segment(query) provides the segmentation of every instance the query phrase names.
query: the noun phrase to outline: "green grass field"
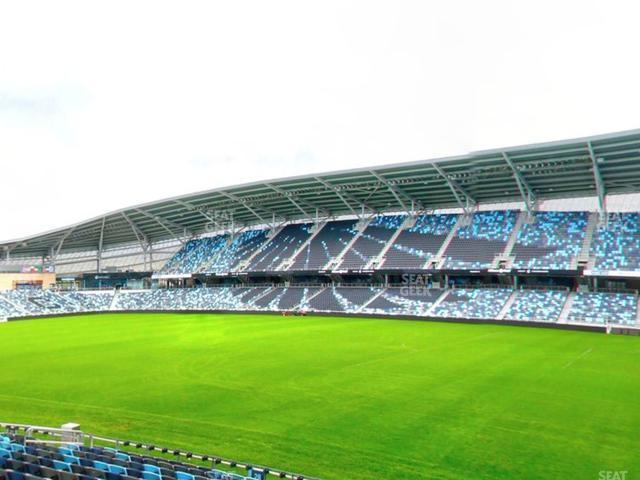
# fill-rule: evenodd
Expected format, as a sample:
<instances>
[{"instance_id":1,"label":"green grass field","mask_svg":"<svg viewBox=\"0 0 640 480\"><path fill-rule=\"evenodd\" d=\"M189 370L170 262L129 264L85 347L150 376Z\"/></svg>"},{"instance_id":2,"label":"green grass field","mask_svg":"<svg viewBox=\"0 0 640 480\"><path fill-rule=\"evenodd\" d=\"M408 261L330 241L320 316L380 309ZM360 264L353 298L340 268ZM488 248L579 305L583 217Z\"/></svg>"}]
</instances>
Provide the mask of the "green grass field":
<instances>
[{"instance_id":1,"label":"green grass field","mask_svg":"<svg viewBox=\"0 0 640 480\"><path fill-rule=\"evenodd\" d=\"M293 470L325 479L489 479L598 479L601 470L628 470L627 480L640 477L640 342L638 338L534 328L350 318L191 314L107 314L14 322L0 325L0 420L56 426L67 421L78 421L85 431L172 446Z\"/></svg>"}]
</instances>

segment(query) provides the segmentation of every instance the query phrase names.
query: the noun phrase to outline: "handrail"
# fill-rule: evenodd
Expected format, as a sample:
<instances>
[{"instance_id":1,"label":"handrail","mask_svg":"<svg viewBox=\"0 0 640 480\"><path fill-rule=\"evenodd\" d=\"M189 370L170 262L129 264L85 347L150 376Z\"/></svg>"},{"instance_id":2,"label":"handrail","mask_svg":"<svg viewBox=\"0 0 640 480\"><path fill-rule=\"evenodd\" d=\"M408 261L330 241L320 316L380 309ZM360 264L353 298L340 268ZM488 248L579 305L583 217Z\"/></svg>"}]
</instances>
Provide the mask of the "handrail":
<instances>
[{"instance_id":1,"label":"handrail","mask_svg":"<svg viewBox=\"0 0 640 480\"><path fill-rule=\"evenodd\" d=\"M535 290L558 291L570 291L570 288L566 286L556 285L548 285L550 286L542 285L521 285L519 290Z\"/></svg>"}]
</instances>

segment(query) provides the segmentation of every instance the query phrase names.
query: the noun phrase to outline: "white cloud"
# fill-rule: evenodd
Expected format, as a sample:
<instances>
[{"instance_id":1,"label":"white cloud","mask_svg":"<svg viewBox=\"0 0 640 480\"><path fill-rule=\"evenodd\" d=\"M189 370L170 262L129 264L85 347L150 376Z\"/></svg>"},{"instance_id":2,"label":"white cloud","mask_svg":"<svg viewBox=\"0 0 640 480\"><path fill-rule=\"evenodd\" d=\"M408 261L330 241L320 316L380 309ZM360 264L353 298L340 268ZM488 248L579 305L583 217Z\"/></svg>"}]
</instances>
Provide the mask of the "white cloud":
<instances>
[{"instance_id":1,"label":"white cloud","mask_svg":"<svg viewBox=\"0 0 640 480\"><path fill-rule=\"evenodd\" d=\"M408 2L301 2L25 2L0 3L0 239L12 238L75 222L116 208L178 194L252 180L463 153L470 150L580 136L638 127L640 65L636 60L640 34L635 23L640 9L634 2Z\"/></svg>"}]
</instances>

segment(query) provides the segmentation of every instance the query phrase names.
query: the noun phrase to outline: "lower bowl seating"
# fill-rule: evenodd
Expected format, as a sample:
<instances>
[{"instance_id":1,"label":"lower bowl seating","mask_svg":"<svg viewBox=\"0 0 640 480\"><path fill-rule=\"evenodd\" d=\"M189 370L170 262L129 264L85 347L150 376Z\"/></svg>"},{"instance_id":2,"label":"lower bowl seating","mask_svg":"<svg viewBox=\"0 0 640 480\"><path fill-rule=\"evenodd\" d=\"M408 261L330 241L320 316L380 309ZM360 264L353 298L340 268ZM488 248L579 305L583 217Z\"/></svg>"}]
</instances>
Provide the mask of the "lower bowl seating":
<instances>
[{"instance_id":1,"label":"lower bowl seating","mask_svg":"<svg viewBox=\"0 0 640 480\"><path fill-rule=\"evenodd\" d=\"M611 323L631 326L636 324L637 314L637 306L638 300L636 294L624 293L584 292L578 292L575 297L568 315L568 320L574 322L582 322L600 324Z\"/></svg>"},{"instance_id":2,"label":"lower bowl seating","mask_svg":"<svg viewBox=\"0 0 640 480\"><path fill-rule=\"evenodd\" d=\"M525 290L521 290L517 294L516 298L509 308L504 318L510 320L556 322L558 320L568 295L566 291Z\"/></svg>"},{"instance_id":3,"label":"lower bowl seating","mask_svg":"<svg viewBox=\"0 0 640 480\"><path fill-rule=\"evenodd\" d=\"M459 288L451 291L435 309L434 315L441 317L470 318L480 318L489 319L496 318L513 291L509 289L473 289Z\"/></svg>"},{"instance_id":4,"label":"lower bowl seating","mask_svg":"<svg viewBox=\"0 0 640 480\"><path fill-rule=\"evenodd\" d=\"M212 458L210 466L200 466L148 455L142 455L107 447L90 447L73 444L54 446L42 443L25 445L19 440L3 434L0 438L0 480L38 480L42 479L59 480L206 480L214 479L225 480L263 480L266 474L260 469L247 468L247 476L224 471L213 467L217 462Z\"/></svg>"}]
</instances>

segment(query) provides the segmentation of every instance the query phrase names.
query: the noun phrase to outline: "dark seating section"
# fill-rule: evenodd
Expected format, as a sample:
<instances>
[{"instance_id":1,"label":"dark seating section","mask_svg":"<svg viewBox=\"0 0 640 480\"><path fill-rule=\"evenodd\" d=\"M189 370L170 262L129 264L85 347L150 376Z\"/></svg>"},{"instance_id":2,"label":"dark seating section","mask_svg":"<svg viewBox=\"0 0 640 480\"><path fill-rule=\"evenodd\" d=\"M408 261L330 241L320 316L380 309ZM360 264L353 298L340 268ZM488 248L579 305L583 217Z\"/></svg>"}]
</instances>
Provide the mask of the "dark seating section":
<instances>
[{"instance_id":1,"label":"dark seating section","mask_svg":"<svg viewBox=\"0 0 640 480\"><path fill-rule=\"evenodd\" d=\"M254 308L261 310L274 311L295 310L303 303L321 289L320 287L279 287L268 289L266 295L263 288L263 294L256 297L251 303Z\"/></svg>"},{"instance_id":2,"label":"dark seating section","mask_svg":"<svg viewBox=\"0 0 640 480\"><path fill-rule=\"evenodd\" d=\"M303 250L298 254L289 270L320 270L324 268L330 260L338 256L357 233L356 226L357 220L342 220L327 223Z\"/></svg>"},{"instance_id":3,"label":"dark seating section","mask_svg":"<svg viewBox=\"0 0 640 480\"><path fill-rule=\"evenodd\" d=\"M402 224L406 217L401 215L396 215L392 216L378 216L373 219L344 256L338 268L341 269L361 269L367 266L370 261L378 257L387 243L391 238L395 232Z\"/></svg>"},{"instance_id":4,"label":"dark seating section","mask_svg":"<svg viewBox=\"0 0 640 480\"><path fill-rule=\"evenodd\" d=\"M260 250L253 258L246 270L249 271L275 271L283 261L293 256L297 250L311 235L311 228L314 224L308 223L294 224L285 226L275 237L262 246Z\"/></svg>"},{"instance_id":5,"label":"dark seating section","mask_svg":"<svg viewBox=\"0 0 640 480\"><path fill-rule=\"evenodd\" d=\"M438 214L434 215L421 215L416 218L415 224L411 227L402 231L386 253L385 258L379 268L386 269L418 269L423 268L429 259L436 256L447 236L458 220L458 215L452 214Z\"/></svg>"},{"instance_id":6,"label":"dark seating section","mask_svg":"<svg viewBox=\"0 0 640 480\"><path fill-rule=\"evenodd\" d=\"M379 293L380 289L376 287L329 287L313 298L305 305L301 308L310 310L355 313L359 311L373 296Z\"/></svg>"},{"instance_id":7,"label":"dark seating section","mask_svg":"<svg viewBox=\"0 0 640 480\"><path fill-rule=\"evenodd\" d=\"M444 267L450 269L471 269L490 268L495 257L504 251L512 231L515 225L518 213L509 209L508 211L488 211L475 213L470 224L459 228L444 254L446 258Z\"/></svg>"},{"instance_id":8,"label":"dark seating section","mask_svg":"<svg viewBox=\"0 0 640 480\"><path fill-rule=\"evenodd\" d=\"M61 480L207 480L215 479L232 480L263 479L263 472L248 470L249 477L227 472L214 468L193 465L177 461L122 451L106 447L89 447L72 444L61 446L55 446L38 443L24 445L8 436L0 435L0 479L13 480L38 480L42 479Z\"/></svg>"}]
</instances>

